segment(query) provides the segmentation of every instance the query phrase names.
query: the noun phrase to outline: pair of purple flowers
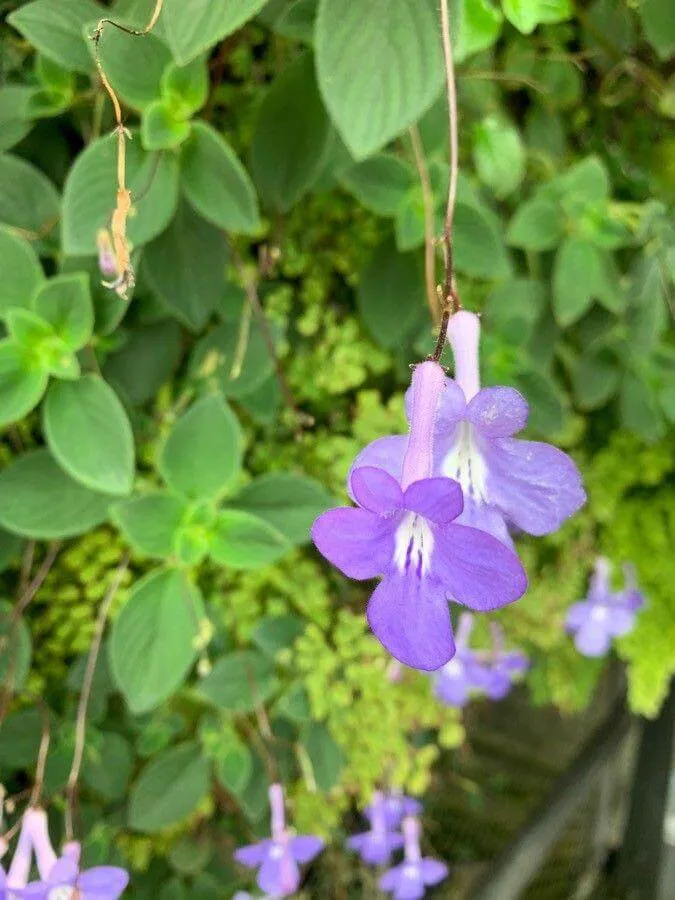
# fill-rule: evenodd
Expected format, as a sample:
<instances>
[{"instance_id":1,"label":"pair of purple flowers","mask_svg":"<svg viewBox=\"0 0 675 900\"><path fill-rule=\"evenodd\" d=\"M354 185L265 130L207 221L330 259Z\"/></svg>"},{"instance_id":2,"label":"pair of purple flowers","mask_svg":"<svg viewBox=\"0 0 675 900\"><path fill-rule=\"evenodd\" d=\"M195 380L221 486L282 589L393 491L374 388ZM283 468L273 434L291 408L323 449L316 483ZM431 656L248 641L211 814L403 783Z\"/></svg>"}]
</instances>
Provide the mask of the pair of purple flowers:
<instances>
[{"instance_id":1,"label":"pair of purple flowers","mask_svg":"<svg viewBox=\"0 0 675 900\"><path fill-rule=\"evenodd\" d=\"M573 636L576 647L584 656L595 657L604 656L610 648L613 639L624 635L631 631L634 625L637 613L644 604L644 597L637 587L634 569L628 564L624 566L624 588L620 591L611 591L611 563L605 557L600 557L596 562L586 599L571 606L567 614L566 625L567 631Z\"/></svg>"},{"instance_id":2,"label":"pair of purple flowers","mask_svg":"<svg viewBox=\"0 0 675 900\"><path fill-rule=\"evenodd\" d=\"M283 787L276 782L270 786L269 793L271 816L271 838L237 849L234 854L234 859L248 868L257 869L257 884L269 898L280 898L290 896L298 890L301 879L299 865L309 863L323 850L324 842L321 838L314 836L293 836L286 825Z\"/></svg>"},{"instance_id":3,"label":"pair of purple flowers","mask_svg":"<svg viewBox=\"0 0 675 900\"><path fill-rule=\"evenodd\" d=\"M505 649L503 631L497 623L492 623L493 647L488 651L480 651L470 648L469 643L475 620L471 614L465 612L460 618L457 632L455 657L433 674L435 695L446 705L462 708L466 705L472 694L482 693L494 701L502 700L510 691L515 681L527 671L529 664L527 657L521 651Z\"/></svg>"},{"instance_id":4,"label":"pair of purple flowers","mask_svg":"<svg viewBox=\"0 0 675 900\"><path fill-rule=\"evenodd\" d=\"M9 870L0 869L0 900L117 900L125 890L129 880L128 874L124 869L110 866L99 866L84 871L80 869L81 846L76 842L66 843L61 856L57 858L49 837L46 813L42 809L30 808L23 815L20 834ZM34 854L40 877L39 881L28 883ZM7 850L7 845L4 841L0 849L3 857Z\"/></svg>"},{"instance_id":5,"label":"pair of purple flowers","mask_svg":"<svg viewBox=\"0 0 675 900\"><path fill-rule=\"evenodd\" d=\"M372 631L395 658L412 668L433 671L448 663L456 653L447 600L453 600L479 613L494 610L520 598L527 588L527 576L511 544L509 526L536 535L551 533L586 501L578 469L568 456L550 445L513 438L526 424L529 406L516 390L506 387L479 388L478 350L480 327L477 315L461 310L450 321L448 333L455 357L456 380L448 379L439 363L428 360L416 366L406 400L409 435L380 438L359 453L348 476L348 488L358 507L331 509L315 521L311 535L319 551L347 576L361 581L382 576L369 602L366 614Z\"/></svg>"},{"instance_id":6,"label":"pair of purple flowers","mask_svg":"<svg viewBox=\"0 0 675 900\"><path fill-rule=\"evenodd\" d=\"M349 837L347 844L349 848L358 852L365 863L379 866L388 864L393 853L403 848L404 860L384 873L378 881L380 889L391 894L394 900L422 900L428 887L439 883L448 876L448 867L443 863L421 855L420 844L420 825L418 817L421 811L419 802L397 793L387 795L376 791L371 804L364 810L370 825L369 831Z\"/></svg>"}]
</instances>

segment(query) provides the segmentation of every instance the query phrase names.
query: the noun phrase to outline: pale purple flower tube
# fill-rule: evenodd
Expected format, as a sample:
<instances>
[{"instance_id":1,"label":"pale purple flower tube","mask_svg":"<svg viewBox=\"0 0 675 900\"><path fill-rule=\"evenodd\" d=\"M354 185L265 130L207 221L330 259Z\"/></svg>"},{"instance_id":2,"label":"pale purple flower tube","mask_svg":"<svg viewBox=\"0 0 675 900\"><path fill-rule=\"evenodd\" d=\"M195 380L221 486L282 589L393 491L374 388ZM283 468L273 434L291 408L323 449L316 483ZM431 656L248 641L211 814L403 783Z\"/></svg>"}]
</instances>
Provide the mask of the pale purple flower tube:
<instances>
[{"instance_id":1,"label":"pale purple flower tube","mask_svg":"<svg viewBox=\"0 0 675 900\"><path fill-rule=\"evenodd\" d=\"M420 826L418 818L410 816L403 820L404 850L404 862L387 871L379 880L380 889L391 894L394 900L420 900L424 897L427 887L438 884L446 878L449 870L445 864L434 859L422 857L420 846Z\"/></svg>"}]
</instances>

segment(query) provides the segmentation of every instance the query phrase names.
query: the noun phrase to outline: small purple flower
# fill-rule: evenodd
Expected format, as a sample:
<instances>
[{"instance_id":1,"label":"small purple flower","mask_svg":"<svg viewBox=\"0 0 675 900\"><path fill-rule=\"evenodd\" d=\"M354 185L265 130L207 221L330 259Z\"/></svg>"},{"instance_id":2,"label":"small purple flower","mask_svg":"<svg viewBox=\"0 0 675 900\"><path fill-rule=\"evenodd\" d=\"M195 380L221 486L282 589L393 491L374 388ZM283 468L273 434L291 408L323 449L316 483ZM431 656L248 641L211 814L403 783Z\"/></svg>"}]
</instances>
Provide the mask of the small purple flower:
<instances>
[{"instance_id":1,"label":"small purple flower","mask_svg":"<svg viewBox=\"0 0 675 900\"><path fill-rule=\"evenodd\" d=\"M504 646L504 632L497 623L491 623L493 638L493 647L489 657L489 661L484 670L483 682L481 686L489 698L496 701L504 699L510 691L514 683L529 669L529 661L523 652L516 650L506 650Z\"/></svg>"},{"instance_id":2,"label":"small purple flower","mask_svg":"<svg viewBox=\"0 0 675 900\"><path fill-rule=\"evenodd\" d=\"M489 677L489 672L486 666L480 662L478 652L471 649L468 645L474 622L472 614L465 613L460 617L456 640L456 655L433 675L435 695L446 705L461 708L466 705L472 692L483 689Z\"/></svg>"},{"instance_id":3,"label":"small purple flower","mask_svg":"<svg viewBox=\"0 0 675 900\"><path fill-rule=\"evenodd\" d=\"M101 274L106 277L116 276L118 273L118 267L110 236L106 229L100 229L97 234L98 263Z\"/></svg>"},{"instance_id":4,"label":"small purple flower","mask_svg":"<svg viewBox=\"0 0 675 900\"><path fill-rule=\"evenodd\" d=\"M99 866L80 872L79 862L81 850L79 843L72 842L65 845L62 856L56 860L45 880L29 884L20 894L21 898L33 900L117 900L123 893L129 882L128 873L122 868L110 866Z\"/></svg>"},{"instance_id":5,"label":"small purple flower","mask_svg":"<svg viewBox=\"0 0 675 900\"><path fill-rule=\"evenodd\" d=\"M439 883L448 876L448 868L445 864L430 858L422 858L420 850L420 827L418 819L414 817L407 817L402 824L405 843L404 862L386 872L379 880L380 889L392 894L394 900L421 900L426 893L425 888Z\"/></svg>"},{"instance_id":6,"label":"small purple flower","mask_svg":"<svg viewBox=\"0 0 675 900\"><path fill-rule=\"evenodd\" d=\"M399 828L404 818L410 816L419 816L422 811L422 804L417 800L405 795L400 790L393 790L388 793L383 793L385 820L386 818L386 827L390 830L395 830ZM372 804L365 808L366 815L370 816L372 812Z\"/></svg>"},{"instance_id":7,"label":"small purple flower","mask_svg":"<svg viewBox=\"0 0 675 900\"><path fill-rule=\"evenodd\" d=\"M292 837L286 827L283 789L280 784L271 784L269 791L271 814L271 829L272 837L255 844L242 847L235 851L234 858L244 866L258 869L257 884L265 893L275 897L285 897L294 893L300 885L300 873L298 865L310 862L323 848L324 843L321 838L314 836L302 836Z\"/></svg>"},{"instance_id":8,"label":"small purple flower","mask_svg":"<svg viewBox=\"0 0 675 900\"><path fill-rule=\"evenodd\" d=\"M389 825L390 818L387 809L387 801L384 795L379 791L374 794L372 802L366 810L366 814L370 822L370 830L350 837L347 841L347 847L359 853L364 863L371 865L383 865L388 863L392 854L403 846L403 836L394 830L400 824L400 818L393 827Z\"/></svg>"},{"instance_id":9,"label":"small purple flower","mask_svg":"<svg viewBox=\"0 0 675 900\"><path fill-rule=\"evenodd\" d=\"M439 398L445 387L444 369L429 360L416 367L412 382L411 427L398 478L376 465L365 465L351 471L351 490L359 508L335 508L323 514L314 523L311 536L320 552L347 576L361 581L383 576L368 602L367 617L372 631L391 654L401 662L415 669L434 670L449 661L455 652L448 602L450 598L476 611L491 611L521 597L527 586L527 577L516 555L494 537L474 528L454 523L464 507L460 484L447 477L431 477L434 424Z\"/></svg>"},{"instance_id":10,"label":"small purple flower","mask_svg":"<svg viewBox=\"0 0 675 900\"><path fill-rule=\"evenodd\" d=\"M568 612L566 622L566 630L574 636L574 641L578 651L585 656L598 657L605 655L609 650L613 638L623 636L633 629L637 611L644 605L644 598L637 587L634 571L630 565L625 567L625 588L619 592L612 592L610 584L611 564L605 557L599 557L589 584L588 596L584 600L573 605Z\"/></svg>"},{"instance_id":11,"label":"small purple flower","mask_svg":"<svg viewBox=\"0 0 675 900\"><path fill-rule=\"evenodd\" d=\"M456 380L446 379L435 418L435 443L432 475L455 478L462 487L465 503L457 522L487 531L511 547L508 526L538 536L553 532L585 503L586 497L577 466L565 453L545 443L517 439L513 436L524 428L528 415L528 404L519 392L510 387L488 387L481 390L479 378L479 348L480 322L475 314L461 310L450 319L448 334L454 353ZM409 441L407 436L382 437L369 445L357 457L348 476L348 483L353 497L355 473L363 466L378 466L399 481ZM406 399L409 418L413 415L413 398L409 393Z\"/></svg>"}]
</instances>

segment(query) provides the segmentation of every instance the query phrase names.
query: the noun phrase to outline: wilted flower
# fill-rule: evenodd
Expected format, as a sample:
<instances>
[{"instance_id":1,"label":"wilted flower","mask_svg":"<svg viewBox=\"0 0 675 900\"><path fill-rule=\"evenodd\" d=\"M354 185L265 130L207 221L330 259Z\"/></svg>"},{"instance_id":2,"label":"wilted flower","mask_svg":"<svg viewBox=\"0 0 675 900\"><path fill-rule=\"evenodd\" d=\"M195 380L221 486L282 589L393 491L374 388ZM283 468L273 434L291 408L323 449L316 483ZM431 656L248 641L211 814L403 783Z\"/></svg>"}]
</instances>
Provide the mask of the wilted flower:
<instances>
[{"instance_id":1,"label":"wilted flower","mask_svg":"<svg viewBox=\"0 0 675 900\"><path fill-rule=\"evenodd\" d=\"M374 795L371 803L365 811L371 826L369 831L349 837L346 844L349 848L358 852L364 862L371 865L383 865L389 862L391 854L403 846L403 836L394 830L400 825L400 819L390 826L391 818L388 814L386 797L378 790Z\"/></svg>"},{"instance_id":2,"label":"wilted flower","mask_svg":"<svg viewBox=\"0 0 675 900\"><path fill-rule=\"evenodd\" d=\"M481 390L479 376L479 349L480 321L474 313L459 311L450 319L448 334L455 360L455 380L447 379L436 411L433 469L429 474L457 479L464 493L464 507L457 522L473 526L494 535L510 546L508 525L533 535L543 535L554 531L585 502L586 497L577 466L565 453L546 443L515 439L514 435L524 428L528 415L528 403L519 392L509 387L488 387ZM362 466L378 466L399 480L409 442L408 436L392 436L378 439L366 447L355 460L347 479L353 495L353 476ZM409 391L407 399L408 416L412 420L414 400Z\"/></svg>"},{"instance_id":3,"label":"wilted flower","mask_svg":"<svg viewBox=\"0 0 675 900\"><path fill-rule=\"evenodd\" d=\"M101 274L106 277L117 276L117 264L114 251L109 233L106 229L100 229L97 234L98 263Z\"/></svg>"},{"instance_id":4,"label":"wilted flower","mask_svg":"<svg viewBox=\"0 0 675 900\"><path fill-rule=\"evenodd\" d=\"M447 599L452 599L478 611L491 611L521 597L527 586L527 577L516 555L495 538L479 530L454 523L464 507L460 485L448 477L431 477L434 423L445 380L443 369L431 360L417 366L412 379L411 424L401 468L397 478L375 464L358 467L351 473L351 489L359 508L335 508L323 514L314 523L311 536L321 553L347 576L359 580L383 576L368 604L367 615L371 630L394 657L415 669L437 670L453 656L454 645Z\"/></svg>"},{"instance_id":5,"label":"wilted flower","mask_svg":"<svg viewBox=\"0 0 675 900\"><path fill-rule=\"evenodd\" d=\"M422 858L420 850L420 827L418 819L414 817L408 817L403 821L404 847L404 861L386 872L379 880L380 889L392 894L394 900L421 900L426 892L426 887L438 884L448 876L448 868L444 863L428 858Z\"/></svg>"},{"instance_id":6,"label":"wilted flower","mask_svg":"<svg viewBox=\"0 0 675 900\"><path fill-rule=\"evenodd\" d=\"M321 838L314 836L300 836L292 837L285 824L284 794L281 784L271 784L269 791L271 814L271 838L258 843L240 848L235 851L234 858L244 866L258 869L257 884L264 891L273 897L285 897L296 892L300 883L300 872L297 864L309 863L323 848L324 843Z\"/></svg>"},{"instance_id":7,"label":"wilted flower","mask_svg":"<svg viewBox=\"0 0 675 900\"><path fill-rule=\"evenodd\" d=\"M624 590L614 593L610 587L611 564L606 558L600 557L596 562L586 599L573 605L568 612L566 623L567 631L574 636L574 641L579 652L586 656L593 657L603 656L608 652L613 638L625 635L633 628L637 611L644 605L644 598L637 587L634 571L631 566L624 566L625 582Z\"/></svg>"}]
</instances>

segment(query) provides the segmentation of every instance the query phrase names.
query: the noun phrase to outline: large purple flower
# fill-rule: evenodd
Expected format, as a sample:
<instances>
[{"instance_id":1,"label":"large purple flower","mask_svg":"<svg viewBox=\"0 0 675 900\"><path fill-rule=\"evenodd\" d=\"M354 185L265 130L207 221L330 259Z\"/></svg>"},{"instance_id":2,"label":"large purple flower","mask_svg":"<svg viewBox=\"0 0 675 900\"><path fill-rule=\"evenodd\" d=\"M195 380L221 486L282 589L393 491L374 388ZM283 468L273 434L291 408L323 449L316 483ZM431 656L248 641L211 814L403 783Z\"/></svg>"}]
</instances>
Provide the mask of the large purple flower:
<instances>
[{"instance_id":1,"label":"large purple flower","mask_svg":"<svg viewBox=\"0 0 675 900\"><path fill-rule=\"evenodd\" d=\"M394 900L421 900L426 892L426 887L438 884L448 876L448 868L444 863L428 858L422 858L420 850L420 822L414 817L407 817L403 823L405 845L404 862L386 872L379 880L380 889L392 894Z\"/></svg>"},{"instance_id":2,"label":"large purple flower","mask_svg":"<svg viewBox=\"0 0 675 900\"><path fill-rule=\"evenodd\" d=\"M29 884L18 896L27 900L80 900L117 900L127 887L129 880L128 873L122 868L110 866L98 866L81 872L79 866L80 844L73 842L65 846L62 855L54 864L45 880Z\"/></svg>"},{"instance_id":3,"label":"large purple flower","mask_svg":"<svg viewBox=\"0 0 675 900\"><path fill-rule=\"evenodd\" d=\"M379 791L374 794L372 802L365 811L370 823L370 830L347 838L347 846L358 853L366 864L373 865L383 865L389 862L391 854L403 846L403 836L394 830L400 824L400 818L393 826L389 825L387 810L387 803L384 795Z\"/></svg>"},{"instance_id":4,"label":"large purple flower","mask_svg":"<svg viewBox=\"0 0 675 900\"><path fill-rule=\"evenodd\" d=\"M324 843L321 838L314 836L302 836L292 837L286 827L283 788L279 783L270 786L271 825L272 837L255 844L242 847L235 851L234 858L244 866L258 869L257 883L261 890L274 897L286 897L296 892L300 884L300 871L298 865L310 862L323 849Z\"/></svg>"},{"instance_id":5,"label":"large purple flower","mask_svg":"<svg viewBox=\"0 0 675 900\"><path fill-rule=\"evenodd\" d=\"M597 657L605 655L610 648L613 638L623 636L633 629L637 611L644 605L644 598L638 589L635 580L634 570L629 566L624 567L626 585L621 592L613 592L610 585L611 565L607 558L601 557L596 561L594 572L591 578L587 597L582 601L575 604L568 611L566 622L567 631L574 636L574 641L579 652L586 656Z\"/></svg>"},{"instance_id":6,"label":"large purple flower","mask_svg":"<svg viewBox=\"0 0 675 900\"><path fill-rule=\"evenodd\" d=\"M456 640L456 655L433 675L434 693L445 705L461 708L466 705L472 693L483 688L489 676L488 668L480 661L479 653L469 647L469 639L473 628L474 620L471 614L465 613L460 617Z\"/></svg>"},{"instance_id":7,"label":"large purple flower","mask_svg":"<svg viewBox=\"0 0 675 900\"><path fill-rule=\"evenodd\" d=\"M577 466L565 453L545 443L517 439L513 436L524 428L528 417L528 404L519 392L509 387L479 388L478 348L480 325L477 315L461 310L451 318L448 333L454 352L456 380L447 379L436 411L433 474L457 479L464 493L464 508L458 521L491 533L510 546L509 526L537 536L553 532L585 503L586 497ZM361 466L378 466L400 481L409 436L391 436L378 439L366 447L356 459L347 478L352 496L354 474ZM409 391L407 399L408 416L412 415L412 398Z\"/></svg>"},{"instance_id":8,"label":"large purple flower","mask_svg":"<svg viewBox=\"0 0 675 900\"><path fill-rule=\"evenodd\" d=\"M320 552L347 576L359 580L383 576L368 603L367 616L372 631L392 655L410 667L432 671L446 663L455 653L448 602L450 598L476 611L491 611L521 597L527 586L527 577L516 555L492 536L480 530L453 522L463 511L462 491L457 481L442 477L428 477L432 464L433 429L439 397L445 386L444 370L436 363L428 361L415 368L410 432L399 478L376 466L361 466L352 472L351 489L359 508L338 508L327 511L315 521L311 535Z\"/></svg>"}]
</instances>

